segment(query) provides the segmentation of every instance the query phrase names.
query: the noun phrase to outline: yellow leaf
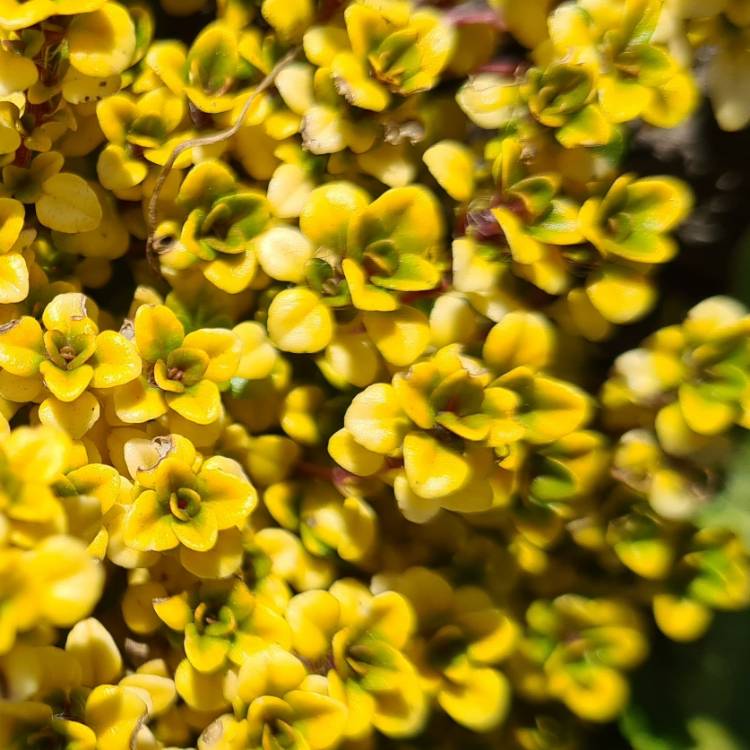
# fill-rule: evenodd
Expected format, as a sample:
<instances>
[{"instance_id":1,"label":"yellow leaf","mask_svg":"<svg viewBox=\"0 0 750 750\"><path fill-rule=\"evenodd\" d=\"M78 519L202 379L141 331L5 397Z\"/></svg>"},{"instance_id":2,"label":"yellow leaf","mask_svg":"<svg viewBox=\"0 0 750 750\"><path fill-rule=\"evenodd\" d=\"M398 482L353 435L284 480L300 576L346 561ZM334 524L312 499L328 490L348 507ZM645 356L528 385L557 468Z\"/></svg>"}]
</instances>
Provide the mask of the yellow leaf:
<instances>
[{"instance_id":1,"label":"yellow leaf","mask_svg":"<svg viewBox=\"0 0 750 750\"><path fill-rule=\"evenodd\" d=\"M108 2L95 12L75 15L67 30L67 37L71 64L83 74L96 77L105 77L121 73L130 65L136 48L136 37L135 26L127 10L120 3Z\"/></svg>"},{"instance_id":2,"label":"yellow leaf","mask_svg":"<svg viewBox=\"0 0 750 750\"><path fill-rule=\"evenodd\" d=\"M498 671L488 668L468 668L461 670L460 676L452 672L449 680L438 694L438 703L455 721L475 732L485 732L497 726L505 718L510 702L510 687L506 678Z\"/></svg>"},{"instance_id":3,"label":"yellow leaf","mask_svg":"<svg viewBox=\"0 0 750 750\"><path fill-rule=\"evenodd\" d=\"M467 201L472 195L474 188L474 156L470 148L458 142L445 140L433 145L423 154L423 160L430 172L451 197L458 201Z\"/></svg>"},{"instance_id":4,"label":"yellow leaf","mask_svg":"<svg viewBox=\"0 0 750 750\"><path fill-rule=\"evenodd\" d=\"M16 92L23 92L35 84L38 79L38 69L31 59L22 55L3 49L0 53L0 96L6 97Z\"/></svg>"},{"instance_id":5,"label":"yellow leaf","mask_svg":"<svg viewBox=\"0 0 750 750\"><path fill-rule=\"evenodd\" d=\"M660 630L673 640L680 642L687 642L695 640L703 635L708 628L713 618L712 611L700 603L693 600L665 593L655 595L653 602L653 611L656 622Z\"/></svg>"},{"instance_id":6,"label":"yellow leaf","mask_svg":"<svg viewBox=\"0 0 750 750\"><path fill-rule=\"evenodd\" d=\"M71 173L60 173L46 180L42 187L43 195L36 204L37 217L43 225L57 231L68 233L86 232L96 229L102 218L102 208L94 191L82 177Z\"/></svg>"},{"instance_id":7,"label":"yellow leaf","mask_svg":"<svg viewBox=\"0 0 750 750\"><path fill-rule=\"evenodd\" d=\"M406 366L414 362L425 350L430 342L430 330L428 318L419 310L413 307L403 306L392 312L367 312L363 314L363 322L368 333L378 350L386 361L398 367Z\"/></svg>"},{"instance_id":8,"label":"yellow leaf","mask_svg":"<svg viewBox=\"0 0 750 750\"><path fill-rule=\"evenodd\" d=\"M464 457L441 445L429 435L413 432L405 437L403 447L405 472L411 488L420 496L428 498L437 498L456 492L471 480L471 467Z\"/></svg>"},{"instance_id":9,"label":"yellow leaf","mask_svg":"<svg viewBox=\"0 0 750 750\"><path fill-rule=\"evenodd\" d=\"M329 343L333 335L334 321L330 308L325 305L316 293L306 288L299 287L281 291L273 300L268 310L268 329L271 340L283 351L298 353L308 353L320 351Z\"/></svg>"},{"instance_id":10,"label":"yellow leaf","mask_svg":"<svg viewBox=\"0 0 750 750\"><path fill-rule=\"evenodd\" d=\"M20 253L9 253L0 256L0 304L8 304L20 302L27 298L29 291L29 274L26 261Z\"/></svg>"},{"instance_id":11,"label":"yellow leaf","mask_svg":"<svg viewBox=\"0 0 750 750\"><path fill-rule=\"evenodd\" d=\"M382 455L369 450L356 442L350 432L343 427L332 435L328 443L328 451L332 458L341 466L348 471L359 476L369 476L378 472L384 464L384 459Z\"/></svg>"},{"instance_id":12,"label":"yellow leaf","mask_svg":"<svg viewBox=\"0 0 750 750\"><path fill-rule=\"evenodd\" d=\"M11 249L18 239L24 225L25 211L23 204L19 201L12 198L0 197L0 253L6 253Z\"/></svg>"},{"instance_id":13,"label":"yellow leaf","mask_svg":"<svg viewBox=\"0 0 750 750\"><path fill-rule=\"evenodd\" d=\"M122 669L122 659L111 633L96 618L88 618L77 623L68 634L65 646L65 650L76 658L81 667L82 684L91 687L102 684L114 682L119 676Z\"/></svg>"}]
</instances>

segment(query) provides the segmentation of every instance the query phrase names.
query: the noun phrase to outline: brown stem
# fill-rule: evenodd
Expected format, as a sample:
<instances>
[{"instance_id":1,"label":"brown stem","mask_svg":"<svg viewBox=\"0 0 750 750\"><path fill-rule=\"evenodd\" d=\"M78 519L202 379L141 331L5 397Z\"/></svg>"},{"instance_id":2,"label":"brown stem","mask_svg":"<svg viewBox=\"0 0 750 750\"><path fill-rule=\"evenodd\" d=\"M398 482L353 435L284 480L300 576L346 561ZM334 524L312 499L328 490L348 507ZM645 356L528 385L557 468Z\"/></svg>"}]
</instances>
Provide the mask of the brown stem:
<instances>
[{"instance_id":1,"label":"brown stem","mask_svg":"<svg viewBox=\"0 0 750 750\"><path fill-rule=\"evenodd\" d=\"M327 481L332 481L333 475L333 468L318 465L303 461L298 463L296 466L296 470L298 473L310 478L321 479Z\"/></svg>"},{"instance_id":2,"label":"brown stem","mask_svg":"<svg viewBox=\"0 0 750 750\"><path fill-rule=\"evenodd\" d=\"M185 151L192 148L216 144L232 138L240 129L252 105L258 96L273 85L278 75L299 53L300 47L298 46L288 52L271 70L247 98L237 119L230 127L224 130L190 139L175 146L168 159L162 167L149 200L147 212L148 236L146 250L148 259L158 272L157 250L154 246L154 238L157 221L157 207L159 196L167 179L178 157Z\"/></svg>"}]
</instances>

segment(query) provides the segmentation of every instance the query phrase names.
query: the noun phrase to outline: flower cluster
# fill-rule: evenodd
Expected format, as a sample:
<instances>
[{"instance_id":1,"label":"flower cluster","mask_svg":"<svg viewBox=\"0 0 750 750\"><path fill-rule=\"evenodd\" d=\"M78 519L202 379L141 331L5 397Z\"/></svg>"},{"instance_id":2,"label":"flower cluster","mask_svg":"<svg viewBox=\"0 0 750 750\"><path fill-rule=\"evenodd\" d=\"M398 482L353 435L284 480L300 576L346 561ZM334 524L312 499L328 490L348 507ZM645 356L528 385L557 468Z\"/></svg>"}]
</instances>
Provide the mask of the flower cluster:
<instances>
[{"instance_id":1,"label":"flower cluster","mask_svg":"<svg viewBox=\"0 0 750 750\"><path fill-rule=\"evenodd\" d=\"M669 129L687 120L698 102L698 86L676 40L724 45L714 63L721 70L736 61L734 43L717 18L729 18L738 36L745 20L738 3L683 4L669 0L490 0L489 4L339 0L0 0L0 746L14 750L322 750L433 745L578 750L596 725L617 719L629 701L628 673L646 660L654 625L675 640L693 640L708 629L713 611L750 606L750 551L732 530L700 520L725 478L734 434L750 426L750 314L730 298L710 298L616 359L602 389L586 370L598 345L657 305L659 269L679 252L675 232L692 208L691 191L679 178L630 172L627 142L640 123ZM738 104L719 97L716 115L725 127L739 126Z\"/></svg>"},{"instance_id":2,"label":"flower cluster","mask_svg":"<svg viewBox=\"0 0 750 750\"><path fill-rule=\"evenodd\" d=\"M744 82L750 67L750 14L745 4L740 0L694 1L682 0L666 0L656 35L661 42L667 44L674 57L689 66L695 56L709 54L706 72L708 94L719 126L726 131L736 131L745 128L750 122L750 108Z\"/></svg>"},{"instance_id":3,"label":"flower cluster","mask_svg":"<svg viewBox=\"0 0 750 750\"><path fill-rule=\"evenodd\" d=\"M601 394L606 419L620 436L614 448L613 471L630 500L619 499L614 505L616 519L610 528L616 551L626 565L647 578L670 581L669 589L652 599L657 624L670 636L686 641L702 634L709 625L712 609L733 609L750 605L750 573L741 542L729 531L710 529L691 530L690 525L711 502L726 472L731 430L746 427L750 356L747 333L750 317L742 304L726 296L707 299L692 308L682 324L660 329L640 346L619 356ZM624 501L632 504L626 511Z\"/></svg>"}]
</instances>

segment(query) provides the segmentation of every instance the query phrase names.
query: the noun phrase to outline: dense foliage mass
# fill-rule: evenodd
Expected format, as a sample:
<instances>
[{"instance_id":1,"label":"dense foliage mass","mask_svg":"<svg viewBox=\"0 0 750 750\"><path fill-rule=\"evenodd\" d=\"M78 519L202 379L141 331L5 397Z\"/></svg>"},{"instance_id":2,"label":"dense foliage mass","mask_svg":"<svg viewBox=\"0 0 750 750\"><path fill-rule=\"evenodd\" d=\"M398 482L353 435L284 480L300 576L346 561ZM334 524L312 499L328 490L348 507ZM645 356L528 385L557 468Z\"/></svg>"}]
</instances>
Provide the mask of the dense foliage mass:
<instances>
[{"instance_id":1,"label":"dense foliage mass","mask_svg":"<svg viewBox=\"0 0 750 750\"><path fill-rule=\"evenodd\" d=\"M750 121L750 12L742 0L489 0L489 4L412 3L408 0L121 0L0 0L0 746L5 750L358 750L419 747L578 750L624 712L629 700L629 672L644 663L658 631L680 643L705 634L715 612L750 606L750 555L728 524L704 522L703 512L724 483L735 435L750 426L750 312L730 297L711 297L614 360L603 387L592 388L588 358L622 326L643 318L659 300L660 269L680 251L673 232L691 212L691 190L677 177L628 172L628 147L635 127L674 128L689 119L701 96L693 66L697 59L719 125L730 131Z\"/></svg>"}]
</instances>

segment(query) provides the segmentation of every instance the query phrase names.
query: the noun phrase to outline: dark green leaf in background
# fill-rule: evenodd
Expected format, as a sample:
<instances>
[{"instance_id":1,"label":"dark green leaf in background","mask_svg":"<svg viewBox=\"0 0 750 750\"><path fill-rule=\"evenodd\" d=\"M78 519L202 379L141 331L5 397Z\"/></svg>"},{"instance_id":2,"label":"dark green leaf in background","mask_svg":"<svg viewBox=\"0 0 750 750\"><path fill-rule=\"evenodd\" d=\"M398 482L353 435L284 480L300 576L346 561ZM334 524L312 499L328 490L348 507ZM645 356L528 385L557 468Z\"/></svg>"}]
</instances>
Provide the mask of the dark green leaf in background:
<instances>
[{"instance_id":1,"label":"dark green leaf in background","mask_svg":"<svg viewBox=\"0 0 750 750\"><path fill-rule=\"evenodd\" d=\"M653 642L652 659L634 676L632 701L621 722L621 730L635 750L749 750L750 741L750 612L720 614L705 637L693 644L677 644L661 636Z\"/></svg>"}]
</instances>

